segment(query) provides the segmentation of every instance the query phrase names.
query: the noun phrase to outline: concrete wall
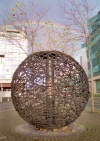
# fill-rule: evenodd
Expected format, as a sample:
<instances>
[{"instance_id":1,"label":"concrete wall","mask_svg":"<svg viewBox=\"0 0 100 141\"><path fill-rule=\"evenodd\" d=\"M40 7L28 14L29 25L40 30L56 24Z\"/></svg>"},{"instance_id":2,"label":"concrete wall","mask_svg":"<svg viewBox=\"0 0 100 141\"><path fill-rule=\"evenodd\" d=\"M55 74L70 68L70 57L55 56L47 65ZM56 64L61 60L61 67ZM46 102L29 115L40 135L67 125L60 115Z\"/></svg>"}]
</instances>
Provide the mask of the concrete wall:
<instances>
[{"instance_id":1,"label":"concrete wall","mask_svg":"<svg viewBox=\"0 0 100 141\"><path fill-rule=\"evenodd\" d=\"M0 102L2 102L4 98L5 98L8 102L11 97L11 91L0 91Z\"/></svg>"},{"instance_id":2,"label":"concrete wall","mask_svg":"<svg viewBox=\"0 0 100 141\"><path fill-rule=\"evenodd\" d=\"M86 48L82 48L82 56L80 58L80 64L83 68L87 75L88 75L88 71L87 60L86 52Z\"/></svg>"}]
</instances>

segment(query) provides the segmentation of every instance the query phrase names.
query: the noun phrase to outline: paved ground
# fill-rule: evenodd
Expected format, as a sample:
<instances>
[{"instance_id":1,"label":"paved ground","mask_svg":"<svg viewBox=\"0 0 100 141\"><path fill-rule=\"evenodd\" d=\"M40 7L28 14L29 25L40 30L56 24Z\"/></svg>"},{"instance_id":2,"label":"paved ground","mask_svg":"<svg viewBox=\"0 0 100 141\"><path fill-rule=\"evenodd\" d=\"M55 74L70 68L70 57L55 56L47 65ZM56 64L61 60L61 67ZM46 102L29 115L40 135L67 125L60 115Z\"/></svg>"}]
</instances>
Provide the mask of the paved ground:
<instances>
[{"instance_id":1,"label":"paved ground","mask_svg":"<svg viewBox=\"0 0 100 141\"><path fill-rule=\"evenodd\" d=\"M62 141L100 141L100 112L99 114L100 109L99 108L95 110L97 112L93 113L89 112L91 111L89 107L87 107L81 115L75 122L79 124L84 125L86 127L86 131L80 134L76 134L72 136L64 137L57 138L59 137L55 137L47 138L49 137L39 138L40 137L35 138L31 136L26 135L22 135L14 131L15 127L22 124L25 124L26 122L20 118L16 111L10 107L9 110L5 111L7 109L1 109L4 110L0 112L0 141L59 141L57 140Z\"/></svg>"},{"instance_id":2,"label":"paved ground","mask_svg":"<svg viewBox=\"0 0 100 141\"><path fill-rule=\"evenodd\" d=\"M12 102L11 101L9 102L0 103L0 111L6 110L14 108Z\"/></svg>"}]
</instances>

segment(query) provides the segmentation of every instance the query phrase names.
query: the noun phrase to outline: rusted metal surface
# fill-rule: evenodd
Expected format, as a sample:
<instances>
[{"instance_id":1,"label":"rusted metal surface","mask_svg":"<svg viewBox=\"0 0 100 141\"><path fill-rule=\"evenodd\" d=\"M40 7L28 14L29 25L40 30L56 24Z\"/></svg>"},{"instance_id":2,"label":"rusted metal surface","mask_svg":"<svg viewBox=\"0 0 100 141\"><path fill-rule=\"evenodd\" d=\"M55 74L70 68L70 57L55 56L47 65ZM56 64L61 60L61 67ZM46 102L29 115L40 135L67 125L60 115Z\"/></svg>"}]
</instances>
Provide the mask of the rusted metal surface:
<instances>
[{"instance_id":1,"label":"rusted metal surface","mask_svg":"<svg viewBox=\"0 0 100 141\"><path fill-rule=\"evenodd\" d=\"M15 72L12 79L11 88L11 94L13 102L14 105L16 110L23 119L29 123L37 127L38 128L44 128L48 129L59 128L69 124L76 120L84 109L88 100L89 96L89 90L88 79L82 67L71 57L70 56L60 52L56 51L42 51L44 52L39 52L29 55L19 66Z\"/></svg>"}]
</instances>

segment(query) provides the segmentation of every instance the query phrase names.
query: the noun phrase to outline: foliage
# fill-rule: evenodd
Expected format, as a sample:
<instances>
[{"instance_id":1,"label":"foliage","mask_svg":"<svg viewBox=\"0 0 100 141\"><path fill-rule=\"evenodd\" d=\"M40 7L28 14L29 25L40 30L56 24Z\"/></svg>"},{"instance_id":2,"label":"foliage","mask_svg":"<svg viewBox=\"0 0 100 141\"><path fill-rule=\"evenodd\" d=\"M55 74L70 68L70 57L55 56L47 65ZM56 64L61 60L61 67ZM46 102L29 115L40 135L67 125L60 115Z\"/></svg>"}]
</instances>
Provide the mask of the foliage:
<instances>
[{"instance_id":1,"label":"foliage","mask_svg":"<svg viewBox=\"0 0 100 141\"><path fill-rule=\"evenodd\" d=\"M99 92L98 94L94 94L94 97L100 97L100 96Z\"/></svg>"},{"instance_id":2,"label":"foliage","mask_svg":"<svg viewBox=\"0 0 100 141\"><path fill-rule=\"evenodd\" d=\"M38 45L42 47L41 48L40 50L57 50L63 52L68 52L66 53L71 55L71 56L75 55L76 51L76 40L74 37L73 40L69 32L66 28L65 26L58 25L50 21L47 21L41 25L40 29L40 33L39 33L41 38L46 40L39 40L39 43L42 45Z\"/></svg>"}]
</instances>

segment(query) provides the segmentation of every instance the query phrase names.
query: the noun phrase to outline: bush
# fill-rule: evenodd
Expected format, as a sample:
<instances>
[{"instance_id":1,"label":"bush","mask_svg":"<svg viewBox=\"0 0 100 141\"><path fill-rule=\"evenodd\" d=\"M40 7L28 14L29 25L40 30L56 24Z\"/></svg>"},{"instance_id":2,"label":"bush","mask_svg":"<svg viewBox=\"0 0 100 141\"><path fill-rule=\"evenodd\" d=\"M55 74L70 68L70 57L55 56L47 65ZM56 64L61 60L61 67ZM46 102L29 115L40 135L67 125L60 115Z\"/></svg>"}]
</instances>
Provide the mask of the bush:
<instances>
[{"instance_id":1,"label":"bush","mask_svg":"<svg viewBox=\"0 0 100 141\"><path fill-rule=\"evenodd\" d=\"M94 94L94 97L100 97L100 93L96 94Z\"/></svg>"}]
</instances>

